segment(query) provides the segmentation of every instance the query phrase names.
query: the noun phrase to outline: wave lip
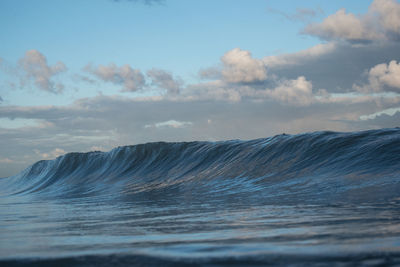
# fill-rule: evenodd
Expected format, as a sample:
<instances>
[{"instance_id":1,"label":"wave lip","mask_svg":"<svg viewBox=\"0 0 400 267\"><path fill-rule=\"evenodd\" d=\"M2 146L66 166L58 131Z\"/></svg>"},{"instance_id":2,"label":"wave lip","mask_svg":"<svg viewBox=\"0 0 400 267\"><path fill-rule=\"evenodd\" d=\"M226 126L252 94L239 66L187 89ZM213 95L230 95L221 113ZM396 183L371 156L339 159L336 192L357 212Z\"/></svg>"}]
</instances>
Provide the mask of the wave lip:
<instances>
[{"instance_id":1,"label":"wave lip","mask_svg":"<svg viewBox=\"0 0 400 267\"><path fill-rule=\"evenodd\" d=\"M195 142L166 143L162 142L120 147L107 152L70 153L49 161L39 161L19 174L0 181L3 195L30 195L42 197L58 197L73 198L97 196L133 197L148 194L161 193L165 196L181 197L189 192L192 196L200 198L212 194L217 198L232 196L258 197L261 201L280 202L302 201L309 202L332 202L341 201L360 202L397 200L400 177L400 128L394 128L348 133L318 132L295 135L283 135L247 141Z\"/></svg>"}]
</instances>

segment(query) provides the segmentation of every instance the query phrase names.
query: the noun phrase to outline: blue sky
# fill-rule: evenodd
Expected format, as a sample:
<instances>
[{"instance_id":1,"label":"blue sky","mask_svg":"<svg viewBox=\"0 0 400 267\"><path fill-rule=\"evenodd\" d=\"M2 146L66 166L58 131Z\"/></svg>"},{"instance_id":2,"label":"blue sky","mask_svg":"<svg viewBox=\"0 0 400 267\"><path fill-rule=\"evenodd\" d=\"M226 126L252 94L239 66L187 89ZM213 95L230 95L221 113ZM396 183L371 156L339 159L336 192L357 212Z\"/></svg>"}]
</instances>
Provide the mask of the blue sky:
<instances>
[{"instance_id":1,"label":"blue sky","mask_svg":"<svg viewBox=\"0 0 400 267\"><path fill-rule=\"evenodd\" d=\"M39 0L35 1L3 0L0 5L0 144L4 148L0 153L0 176L10 175L39 159L48 159L72 151L108 150L115 146L163 140L168 141L243 139L265 137L283 132L295 134L300 132L321 130L350 131L374 128L399 126L400 78L400 4L397 0L321 1L260 0L244 1L189 1L167 0L163 1L93 0Z\"/></svg>"},{"instance_id":2,"label":"blue sky","mask_svg":"<svg viewBox=\"0 0 400 267\"><path fill-rule=\"evenodd\" d=\"M0 36L1 50L1 57L11 63L17 62L27 50L36 49L45 55L50 64L60 60L68 66L68 72L59 77L70 83L68 74L79 72L87 63L106 64L112 62L118 65L128 64L141 69L149 69L155 67L168 70L190 82L196 81L199 69L217 64L220 57L227 51L236 47L251 51L254 57L258 57L293 52L308 48L321 42L317 38L299 34L304 22L288 20L271 10L279 11L289 14L294 14L297 8L319 9L327 14L332 13L344 6L350 11L357 13L364 13L368 7L367 1L307 1L306 5L299 5L293 1L225 1L164 1L147 5L139 2L102 0L68 1L55 0L41 1L6 1L1 2L1 11L0 22L2 29ZM36 105L47 101L57 104L65 104L71 101L71 94L85 96L83 92L66 92L67 97L59 97L43 94L35 99ZM10 103L30 105L33 97L37 97L36 93L27 95L20 92L15 95L3 87L2 91L9 95ZM309 19L316 20L321 19L324 14L317 11L315 16ZM95 89L89 90L85 88L86 92L96 93Z\"/></svg>"}]
</instances>

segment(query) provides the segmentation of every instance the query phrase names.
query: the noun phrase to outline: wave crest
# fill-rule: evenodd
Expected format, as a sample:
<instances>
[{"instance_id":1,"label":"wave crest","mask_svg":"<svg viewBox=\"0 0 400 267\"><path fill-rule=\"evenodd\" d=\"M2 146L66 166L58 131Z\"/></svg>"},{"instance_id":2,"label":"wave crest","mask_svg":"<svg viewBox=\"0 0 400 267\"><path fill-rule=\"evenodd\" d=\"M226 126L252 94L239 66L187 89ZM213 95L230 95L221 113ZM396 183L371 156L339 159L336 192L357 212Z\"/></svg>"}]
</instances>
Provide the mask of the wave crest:
<instances>
[{"instance_id":1,"label":"wave crest","mask_svg":"<svg viewBox=\"0 0 400 267\"><path fill-rule=\"evenodd\" d=\"M318 132L295 135L280 135L273 137L248 141L194 142L167 143L161 142L114 148L109 152L70 153L53 160L37 162L19 174L2 180L1 187L4 194L19 194L49 197L85 197L106 194L118 197L137 197L147 193L161 193L177 197L188 193L196 199L219 198L229 196L239 196L243 200L256 199L266 202L290 202L303 201L312 202L365 201L395 198L399 189L400 173L400 129L396 128L350 133Z\"/></svg>"}]
</instances>

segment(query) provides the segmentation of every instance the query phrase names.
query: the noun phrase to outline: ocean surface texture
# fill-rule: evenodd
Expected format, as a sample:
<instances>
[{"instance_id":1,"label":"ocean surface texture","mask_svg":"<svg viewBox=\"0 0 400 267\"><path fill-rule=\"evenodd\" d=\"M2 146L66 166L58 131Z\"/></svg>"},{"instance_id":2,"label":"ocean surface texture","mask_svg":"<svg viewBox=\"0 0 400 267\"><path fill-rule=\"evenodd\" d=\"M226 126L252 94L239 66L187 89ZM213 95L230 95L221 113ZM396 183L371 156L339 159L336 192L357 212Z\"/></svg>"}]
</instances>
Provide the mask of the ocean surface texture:
<instances>
[{"instance_id":1,"label":"ocean surface texture","mask_svg":"<svg viewBox=\"0 0 400 267\"><path fill-rule=\"evenodd\" d=\"M19 174L0 180L0 265L18 266L26 264L41 266L80 266L159 265L167 266L186 265L285 265L289 264L310 265L400 265L400 128L349 133L319 132L295 135L280 135L269 138L246 141L153 143L115 148L109 152L70 153L49 161L39 161Z\"/></svg>"}]
</instances>

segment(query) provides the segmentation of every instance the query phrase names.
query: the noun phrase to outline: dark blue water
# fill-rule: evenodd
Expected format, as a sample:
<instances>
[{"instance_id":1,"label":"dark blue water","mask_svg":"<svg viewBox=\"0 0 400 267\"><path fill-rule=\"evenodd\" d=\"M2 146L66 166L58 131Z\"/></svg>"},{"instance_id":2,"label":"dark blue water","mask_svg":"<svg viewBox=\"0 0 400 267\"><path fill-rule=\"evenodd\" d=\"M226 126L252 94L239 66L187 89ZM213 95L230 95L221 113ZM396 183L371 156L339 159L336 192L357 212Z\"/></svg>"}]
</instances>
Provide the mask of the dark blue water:
<instances>
[{"instance_id":1,"label":"dark blue water","mask_svg":"<svg viewBox=\"0 0 400 267\"><path fill-rule=\"evenodd\" d=\"M284 135L248 141L154 143L116 148L109 152L70 153L51 161L39 161L16 176L0 179L0 264L50 266L171 265L288 265L400 265L400 128L349 133L319 132L296 135Z\"/></svg>"}]
</instances>

